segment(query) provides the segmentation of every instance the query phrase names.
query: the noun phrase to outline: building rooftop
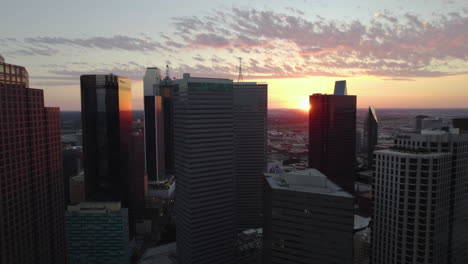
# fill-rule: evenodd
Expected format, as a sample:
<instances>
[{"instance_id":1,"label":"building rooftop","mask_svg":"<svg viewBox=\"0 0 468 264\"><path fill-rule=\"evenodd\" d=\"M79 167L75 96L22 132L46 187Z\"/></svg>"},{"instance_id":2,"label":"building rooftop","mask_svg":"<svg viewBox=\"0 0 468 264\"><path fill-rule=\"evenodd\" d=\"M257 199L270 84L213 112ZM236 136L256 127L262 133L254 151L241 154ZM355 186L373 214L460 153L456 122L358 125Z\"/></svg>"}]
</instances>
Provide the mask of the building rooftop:
<instances>
[{"instance_id":1,"label":"building rooftop","mask_svg":"<svg viewBox=\"0 0 468 264\"><path fill-rule=\"evenodd\" d=\"M67 209L68 212L87 213L99 213L116 212L121 210L121 203L119 202L83 202L85 203L80 203L76 205L69 205Z\"/></svg>"},{"instance_id":2,"label":"building rooftop","mask_svg":"<svg viewBox=\"0 0 468 264\"><path fill-rule=\"evenodd\" d=\"M327 178L327 177L317 170L315 169L308 168L304 169L298 169L293 171L285 172L277 174L271 173L265 173L266 178L271 188L276 189L289 190L301 192L324 194L336 196L348 197L352 197L352 195L345 191Z\"/></svg>"},{"instance_id":3,"label":"building rooftop","mask_svg":"<svg viewBox=\"0 0 468 264\"><path fill-rule=\"evenodd\" d=\"M430 152L418 151L418 149L412 150L407 150L403 149L399 150L386 149L384 150L378 150L373 153L378 154L387 154L404 156L411 157L419 157L423 156L424 157L437 157L445 155L450 155L450 153L446 152Z\"/></svg>"}]
</instances>

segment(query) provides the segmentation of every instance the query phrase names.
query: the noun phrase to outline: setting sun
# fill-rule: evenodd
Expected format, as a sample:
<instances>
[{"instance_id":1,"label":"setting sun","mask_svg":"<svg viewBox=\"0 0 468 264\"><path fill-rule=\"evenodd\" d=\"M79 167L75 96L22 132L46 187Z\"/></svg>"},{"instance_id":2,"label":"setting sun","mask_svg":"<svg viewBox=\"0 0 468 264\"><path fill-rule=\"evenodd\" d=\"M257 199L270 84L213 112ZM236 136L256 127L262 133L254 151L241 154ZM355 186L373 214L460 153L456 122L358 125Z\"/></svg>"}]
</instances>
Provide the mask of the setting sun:
<instances>
[{"instance_id":1,"label":"setting sun","mask_svg":"<svg viewBox=\"0 0 468 264\"><path fill-rule=\"evenodd\" d=\"M299 109L306 111L309 111L310 109L310 105L308 99L309 99L307 96L306 100L302 101L298 106L298 110Z\"/></svg>"}]
</instances>

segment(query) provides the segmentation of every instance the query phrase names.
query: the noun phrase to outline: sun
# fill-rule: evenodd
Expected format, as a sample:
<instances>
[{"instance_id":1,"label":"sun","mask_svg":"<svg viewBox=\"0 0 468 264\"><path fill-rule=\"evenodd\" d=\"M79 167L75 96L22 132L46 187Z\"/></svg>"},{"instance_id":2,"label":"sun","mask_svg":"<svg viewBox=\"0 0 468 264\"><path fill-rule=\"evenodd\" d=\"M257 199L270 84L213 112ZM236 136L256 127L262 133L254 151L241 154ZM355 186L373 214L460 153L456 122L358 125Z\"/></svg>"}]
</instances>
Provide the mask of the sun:
<instances>
[{"instance_id":1,"label":"sun","mask_svg":"<svg viewBox=\"0 0 468 264\"><path fill-rule=\"evenodd\" d=\"M310 109L310 107L309 100L305 100L301 102L300 103L297 108L305 111L309 111Z\"/></svg>"}]
</instances>

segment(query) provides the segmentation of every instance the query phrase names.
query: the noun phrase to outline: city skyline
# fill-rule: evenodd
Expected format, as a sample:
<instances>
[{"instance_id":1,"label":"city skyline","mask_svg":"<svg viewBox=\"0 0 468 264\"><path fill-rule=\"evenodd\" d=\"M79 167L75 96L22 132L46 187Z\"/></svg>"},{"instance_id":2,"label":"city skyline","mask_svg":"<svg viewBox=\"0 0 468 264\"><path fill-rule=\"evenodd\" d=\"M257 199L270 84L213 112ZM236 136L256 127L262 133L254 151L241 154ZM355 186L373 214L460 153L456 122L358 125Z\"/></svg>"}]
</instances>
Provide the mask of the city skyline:
<instances>
[{"instance_id":1,"label":"city skyline","mask_svg":"<svg viewBox=\"0 0 468 264\"><path fill-rule=\"evenodd\" d=\"M90 4L85 1L78 3L64 3L50 0L40 4L34 3L26 5L20 1L6 3L3 7L6 11L0 20L5 24L18 15L24 19L3 30L0 40L0 52L7 62L27 66L32 86L44 89L47 105L59 106L63 110L80 110L79 75L94 73L112 73L132 79L134 110L143 109L143 77L145 68L155 66L162 69L169 64L172 77L181 78L185 71L197 76L237 79L238 56L243 58L244 81L268 82L269 86L269 108L307 108L308 95L315 93L331 93L330 87L337 80L347 79L349 94L358 95L357 108L365 108L371 104L378 108L457 108L466 107L467 96L464 88L468 79L467 68L466 32L468 28L468 5L462 1L432 1L430 5L420 1L396 1L348 3L343 1L294 1L289 4L265 1L226 3L216 0L206 1L195 7L187 1L172 3L140 1L136 4L119 1L111 5L104 2ZM156 10L157 17L151 14L146 10Z\"/></svg>"}]
</instances>

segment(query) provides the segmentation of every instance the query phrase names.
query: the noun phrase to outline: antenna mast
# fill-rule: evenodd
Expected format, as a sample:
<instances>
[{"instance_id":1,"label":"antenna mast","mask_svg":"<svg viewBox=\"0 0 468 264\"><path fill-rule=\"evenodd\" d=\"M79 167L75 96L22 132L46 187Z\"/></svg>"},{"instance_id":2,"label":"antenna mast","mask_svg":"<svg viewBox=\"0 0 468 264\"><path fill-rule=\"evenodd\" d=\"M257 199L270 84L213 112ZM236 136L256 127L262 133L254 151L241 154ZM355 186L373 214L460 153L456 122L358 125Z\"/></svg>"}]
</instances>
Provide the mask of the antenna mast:
<instances>
[{"instance_id":1,"label":"antenna mast","mask_svg":"<svg viewBox=\"0 0 468 264\"><path fill-rule=\"evenodd\" d=\"M241 57L237 58L239 59L239 71L238 80L236 81L240 82L243 82L244 80L243 81L242 70L242 59Z\"/></svg>"},{"instance_id":2,"label":"antenna mast","mask_svg":"<svg viewBox=\"0 0 468 264\"><path fill-rule=\"evenodd\" d=\"M166 65L166 78L169 78L170 80L169 74L170 76L169 69L169 65Z\"/></svg>"}]
</instances>

